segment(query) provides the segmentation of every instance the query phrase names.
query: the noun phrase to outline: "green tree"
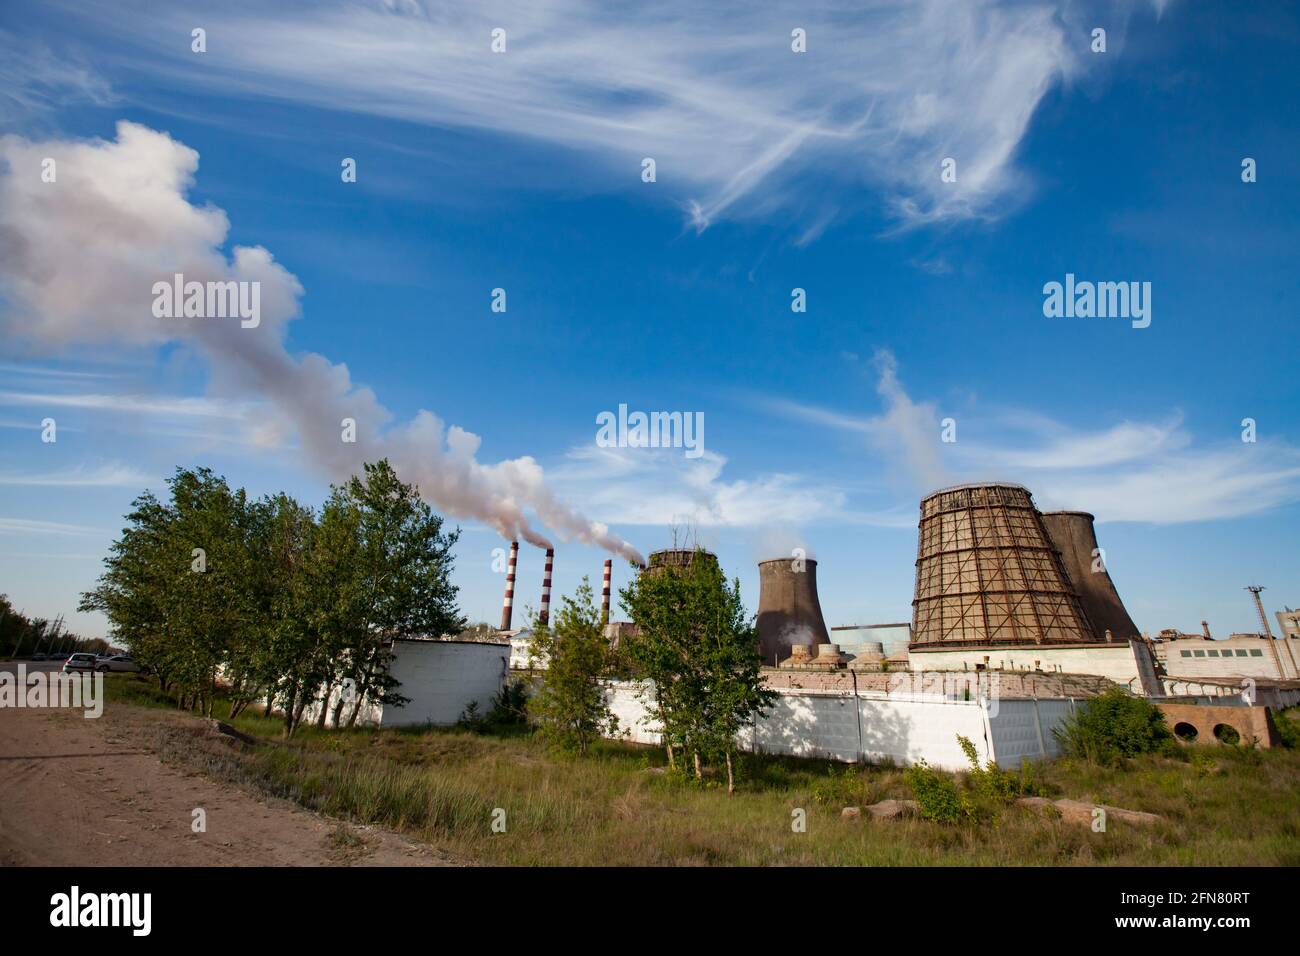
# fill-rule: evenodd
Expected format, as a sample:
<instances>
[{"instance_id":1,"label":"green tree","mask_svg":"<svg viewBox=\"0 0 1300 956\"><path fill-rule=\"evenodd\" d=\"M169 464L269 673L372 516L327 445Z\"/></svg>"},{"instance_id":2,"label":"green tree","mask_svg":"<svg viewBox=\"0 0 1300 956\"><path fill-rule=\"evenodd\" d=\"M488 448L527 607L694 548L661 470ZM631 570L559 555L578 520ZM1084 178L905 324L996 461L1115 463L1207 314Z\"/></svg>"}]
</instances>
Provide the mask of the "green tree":
<instances>
[{"instance_id":1,"label":"green tree","mask_svg":"<svg viewBox=\"0 0 1300 956\"><path fill-rule=\"evenodd\" d=\"M769 708L776 694L762 686L756 631L742 604L738 579L728 583L716 561L699 550L687 565L638 576L620 595L637 629L625 642L624 654L638 676L652 682L645 701L661 723L670 764L675 765L675 750L680 749L689 756L697 779L703 779L704 763L720 759L725 762L729 794L735 791L734 755L736 734Z\"/></svg>"},{"instance_id":2,"label":"green tree","mask_svg":"<svg viewBox=\"0 0 1300 956\"><path fill-rule=\"evenodd\" d=\"M1121 688L1113 688L1087 701L1051 731L1067 755L1103 765L1116 764L1125 758L1144 753L1167 751L1175 747L1175 738L1167 725L1162 711L1142 698L1136 697Z\"/></svg>"},{"instance_id":3,"label":"green tree","mask_svg":"<svg viewBox=\"0 0 1300 956\"><path fill-rule=\"evenodd\" d=\"M390 676L391 641L395 636L424 635L435 637L458 633L467 625L456 604L458 589L451 581L452 550L460 531L443 532L443 520L421 499L415 486L402 483L386 460L364 466L364 477L353 477L334 493L325 511L334 507L356 520L356 546L349 573L340 581L336 607L340 615L340 628L353 636L345 657L343 678L351 678L356 693L346 724L352 727L364 699L399 707L408 700L396 692L396 681Z\"/></svg>"},{"instance_id":4,"label":"green tree","mask_svg":"<svg viewBox=\"0 0 1300 956\"><path fill-rule=\"evenodd\" d=\"M545 674L541 685L528 702L528 712L544 737L561 748L585 755L591 743L603 734L616 732L617 720L610 712L602 679L607 673L613 656L600 621L600 616L589 581L585 576L573 597L564 596L552 628L534 621L532 627L532 653L539 663L545 662Z\"/></svg>"},{"instance_id":5,"label":"green tree","mask_svg":"<svg viewBox=\"0 0 1300 956\"><path fill-rule=\"evenodd\" d=\"M133 502L120 537L111 544L103 572L95 588L82 595L78 610L102 612L109 621L115 640L129 647L135 660L155 674L164 693L170 689L173 668L173 649L169 646L166 616L166 597L173 577L179 572L163 558L173 517L171 509L147 490Z\"/></svg>"}]
</instances>

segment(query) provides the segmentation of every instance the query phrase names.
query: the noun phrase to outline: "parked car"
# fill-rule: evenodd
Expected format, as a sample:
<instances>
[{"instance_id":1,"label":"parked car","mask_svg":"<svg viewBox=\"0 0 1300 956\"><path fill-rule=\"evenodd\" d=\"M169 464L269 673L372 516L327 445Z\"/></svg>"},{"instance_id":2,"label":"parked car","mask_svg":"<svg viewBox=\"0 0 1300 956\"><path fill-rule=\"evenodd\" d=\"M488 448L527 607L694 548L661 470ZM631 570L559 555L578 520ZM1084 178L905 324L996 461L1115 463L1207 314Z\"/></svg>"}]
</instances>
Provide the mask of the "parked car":
<instances>
[{"instance_id":1,"label":"parked car","mask_svg":"<svg viewBox=\"0 0 1300 956\"><path fill-rule=\"evenodd\" d=\"M89 653L74 653L64 662L62 670L66 673L81 671L92 671L96 669L96 655Z\"/></svg>"},{"instance_id":2,"label":"parked car","mask_svg":"<svg viewBox=\"0 0 1300 956\"><path fill-rule=\"evenodd\" d=\"M106 658L101 657L96 662L95 669L102 672L138 672L142 669L127 655L113 655Z\"/></svg>"}]
</instances>

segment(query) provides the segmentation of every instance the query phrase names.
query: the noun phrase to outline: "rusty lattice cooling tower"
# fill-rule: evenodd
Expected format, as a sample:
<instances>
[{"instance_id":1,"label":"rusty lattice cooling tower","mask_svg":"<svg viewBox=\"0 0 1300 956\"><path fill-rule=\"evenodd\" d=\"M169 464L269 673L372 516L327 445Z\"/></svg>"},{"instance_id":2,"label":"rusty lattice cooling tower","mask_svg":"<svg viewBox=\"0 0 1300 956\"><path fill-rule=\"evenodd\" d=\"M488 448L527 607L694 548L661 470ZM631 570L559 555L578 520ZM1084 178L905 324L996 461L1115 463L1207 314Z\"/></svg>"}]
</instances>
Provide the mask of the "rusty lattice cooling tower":
<instances>
[{"instance_id":1,"label":"rusty lattice cooling tower","mask_svg":"<svg viewBox=\"0 0 1300 956\"><path fill-rule=\"evenodd\" d=\"M1098 641L1078 596L1028 490L1018 485L990 483L964 485L935 491L921 501L912 648L955 648L997 645L1088 644Z\"/></svg>"},{"instance_id":2,"label":"rusty lattice cooling tower","mask_svg":"<svg viewBox=\"0 0 1300 956\"><path fill-rule=\"evenodd\" d=\"M774 665L790 657L792 645L813 645L828 644L830 639L822 614L818 597L815 560L806 558L796 561L790 558L759 561L760 592L757 619L760 649L763 665Z\"/></svg>"},{"instance_id":3,"label":"rusty lattice cooling tower","mask_svg":"<svg viewBox=\"0 0 1300 956\"><path fill-rule=\"evenodd\" d=\"M1054 511L1041 514L1052 543L1061 554L1064 566L1099 641L1104 640L1107 630L1114 641L1124 641L1138 636L1139 632L1124 606L1101 557L1094 529L1094 515L1079 511Z\"/></svg>"}]
</instances>

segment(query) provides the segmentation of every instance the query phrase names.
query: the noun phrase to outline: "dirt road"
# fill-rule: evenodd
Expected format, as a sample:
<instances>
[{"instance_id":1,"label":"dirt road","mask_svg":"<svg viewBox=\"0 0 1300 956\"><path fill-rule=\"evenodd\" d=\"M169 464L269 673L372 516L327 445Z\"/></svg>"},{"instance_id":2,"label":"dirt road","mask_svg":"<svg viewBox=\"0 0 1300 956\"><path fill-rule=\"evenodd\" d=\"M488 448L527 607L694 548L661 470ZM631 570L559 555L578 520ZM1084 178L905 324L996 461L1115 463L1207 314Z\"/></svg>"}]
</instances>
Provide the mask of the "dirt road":
<instances>
[{"instance_id":1,"label":"dirt road","mask_svg":"<svg viewBox=\"0 0 1300 956\"><path fill-rule=\"evenodd\" d=\"M141 743L149 738L144 725L153 720L184 720L184 716L118 704L109 708L101 719L84 719L78 711L0 708L0 865L197 865L201 866L334 865L418 866L448 864L430 850L387 831L342 825L282 801L272 800L164 764ZM196 808L206 813L206 832L193 832Z\"/></svg>"}]
</instances>

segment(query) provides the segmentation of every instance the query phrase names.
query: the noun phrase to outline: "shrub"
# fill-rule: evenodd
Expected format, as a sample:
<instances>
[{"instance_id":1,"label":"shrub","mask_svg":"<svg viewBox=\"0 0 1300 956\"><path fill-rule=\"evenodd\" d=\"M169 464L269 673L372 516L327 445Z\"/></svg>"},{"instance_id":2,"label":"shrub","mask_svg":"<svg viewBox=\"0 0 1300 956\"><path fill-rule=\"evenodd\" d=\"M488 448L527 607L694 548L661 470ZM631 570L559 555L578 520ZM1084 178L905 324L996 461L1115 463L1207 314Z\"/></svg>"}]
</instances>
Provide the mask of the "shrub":
<instances>
[{"instance_id":1,"label":"shrub","mask_svg":"<svg viewBox=\"0 0 1300 956\"><path fill-rule=\"evenodd\" d=\"M863 780L853 768L845 767L840 769L832 768L827 775L814 782L811 793L814 800L818 803L839 806L855 805L863 800L865 791Z\"/></svg>"},{"instance_id":2,"label":"shrub","mask_svg":"<svg viewBox=\"0 0 1300 956\"><path fill-rule=\"evenodd\" d=\"M966 736L956 735L959 745L970 763L969 779L974 790L981 797L996 803L1008 803L1020 796L1035 795L1040 788L1035 767L1030 761L1022 762L1019 773L1015 774L1002 768L992 760L981 766L974 743Z\"/></svg>"},{"instance_id":3,"label":"shrub","mask_svg":"<svg viewBox=\"0 0 1300 956\"><path fill-rule=\"evenodd\" d=\"M971 814L971 807L961 794L952 778L931 768L923 759L905 770L904 777L911 789L922 817L933 822L952 824Z\"/></svg>"},{"instance_id":4,"label":"shrub","mask_svg":"<svg viewBox=\"0 0 1300 956\"><path fill-rule=\"evenodd\" d=\"M509 680L492 698L488 712L480 715L478 702L471 702L462 713L458 721L458 726L477 733L486 733L526 727L528 723L527 712L528 690L526 683L520 680Z\"/></svg>"},{"instance_id":5,"label":"shrub","mask_svg":"<svg viewBox=\"0 0 1300 956\"><path fill-rule=\"evenodd\" d=\"M1095 764L1112 765L1126 758L1146 753L1167 752L1175 747L1175 738L1165 722L1164 714L1155 706L1116 687L1089 700L1052 731L1066 755L1086 760Z\"/></svg>"},{"instance_id":6,"label":"shrub","mask_svg":"<svg viewBox=\"0 0 1300 956\"><path fill-rule=\"evenodd\" d=\"M1297 708L1292 708L1286 711L1277 711L1273 716L1281 746L1287 749L1300 749L1300 718L1296 717Z\"/></svg>"}]
</instances>

